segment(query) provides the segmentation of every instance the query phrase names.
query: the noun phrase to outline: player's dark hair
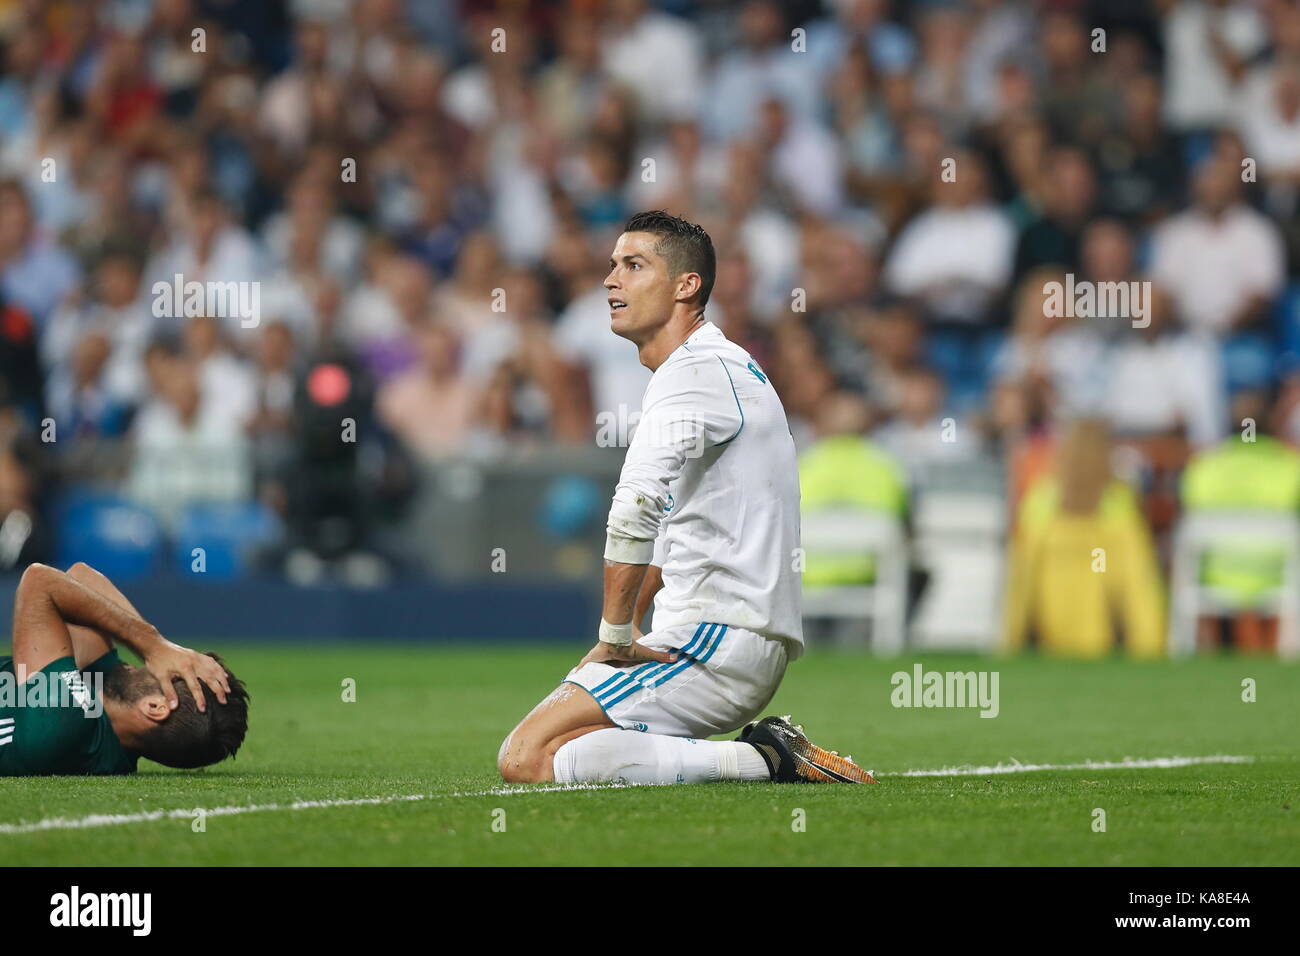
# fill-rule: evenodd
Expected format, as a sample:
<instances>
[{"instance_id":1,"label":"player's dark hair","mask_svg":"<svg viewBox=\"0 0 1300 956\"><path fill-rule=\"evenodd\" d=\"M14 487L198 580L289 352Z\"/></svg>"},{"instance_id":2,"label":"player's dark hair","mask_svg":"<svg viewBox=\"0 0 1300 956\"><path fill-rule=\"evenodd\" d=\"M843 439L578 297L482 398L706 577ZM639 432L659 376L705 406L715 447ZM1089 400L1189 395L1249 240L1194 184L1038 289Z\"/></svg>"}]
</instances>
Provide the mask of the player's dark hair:
<instances>
[{"instance_id":1,"label":"player's dark hair","mask_svg":"<svg viewBox=\"0 0 1300 956\"><path fill-rule=\"evenodd\" d=\"M707 305L716 278L716 255L711 239L704 228L661 210L639 212L630 218L624 228L624 232L646 232L659 237L654 251L665 259L672 277L688 273L697 273L701 278L701 287L696 303L702 308Z\"/></svg>"},{"instance_id":2,"label":"player's dark hair","mask_svg":"<svg viewBox=\"0 0 1300 956\"><path fill-rule=\"evenodd\" d=\"M169 767L190 769L211 765L236 754L247 733L249 695L243 682L234 676L216 653L206 652L223 667L230 688L225 705L221 704L211 689L200 682L205 698L205 712L199 712L193 695L184 680L177 678L172 682L179 700L178 707L148 733L139 751L142 756ZM157 693L157 682L142 668L128 668L123 665L106 676L106 694L130 702L147 693Z\"/></svg>"}]
</instances>

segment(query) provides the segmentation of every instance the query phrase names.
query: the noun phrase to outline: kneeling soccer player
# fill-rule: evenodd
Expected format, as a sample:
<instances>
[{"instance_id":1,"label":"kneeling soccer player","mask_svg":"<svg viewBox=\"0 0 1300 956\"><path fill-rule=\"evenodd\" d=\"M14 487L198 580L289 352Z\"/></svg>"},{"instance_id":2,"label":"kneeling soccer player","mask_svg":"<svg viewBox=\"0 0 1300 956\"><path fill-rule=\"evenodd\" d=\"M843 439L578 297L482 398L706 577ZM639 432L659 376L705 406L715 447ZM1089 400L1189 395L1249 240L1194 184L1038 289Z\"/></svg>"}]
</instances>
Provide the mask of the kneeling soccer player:
<instances>
[{"instance_id":1,"label":"kneeling soccer player","mask_svg":"<svg viewBox=\"0 0 1300 956\"><path fill-rule=\"evenodd\" d=\"M609 782L660 784L737 780L872 783L872 776L849 759L815 746L788 720L771 716L749 724L771 700L790 660L802 653L800 578L794 568L799 539L799 489L795 449L782 404L759 365L703 316L717 269L711 240L703 229L661 211L634 215L615 245L606 280L613 332L637 345L641 362L653 372L610 510L605 555L604 604L598 642L556 690L527 715L501 745L497 766L507 782ZM636 628L654 599L654 630L643 637ZM700 739L745 727L734 742Z\"/></svg>"},{"instance_id":2,"label":"kneeling soccer player","mask_svg":"<svg viewBox=\"0 0 1300 956\"><path fill-rule=\"evenodd\" d=\"M0 658L0 776L131 773L141 756L172 767L196 769L235 755L247 730L248 694L217 656L201 654L165 640L106 577L80 562L65 572L35 563L23 573L15 598L12 658ZM115 639L141 657L143 668L122 663L113 645Z\"/></svg>"}]
</instances>

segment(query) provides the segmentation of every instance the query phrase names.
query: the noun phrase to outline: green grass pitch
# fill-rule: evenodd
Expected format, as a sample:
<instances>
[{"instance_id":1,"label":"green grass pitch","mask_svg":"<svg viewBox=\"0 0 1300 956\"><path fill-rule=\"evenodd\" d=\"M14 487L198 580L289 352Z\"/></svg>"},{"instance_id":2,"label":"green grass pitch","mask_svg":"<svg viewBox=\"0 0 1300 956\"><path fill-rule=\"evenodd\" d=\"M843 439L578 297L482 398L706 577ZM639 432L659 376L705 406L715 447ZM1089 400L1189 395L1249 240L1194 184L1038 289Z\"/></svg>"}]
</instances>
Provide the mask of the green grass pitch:
<instances>
[{"instance_id":1,"label":"green grass pitch","mask_svg":"<svg viewBox=\"0 0 1300 956\"><path fill-rule=\"evenodd\" d=\"M0 779L0 863L8 865L739 864L1231 865L1300 864L1300 667L1257 658L1214 657L1162 663L1069 662L928 655L885 660L844 653L812 653L792 666L769 712L793 714L822 745L850 753L882 775L877 786L780 786L766 783L502 793L493 765L500 740L519 718L553 687L585 648L439 648L362 645L311 647L239 646L199 643L222 652L253 693L252 729L239 759L201 772L175 772L146 763L136 777ZM890 675L919 661L934 671L996 669L1000 674L1000 715L987 720L971 709L895 709L890 702ZM1141 758L1246 755L1253 761L1161 769L1057 770L947 777L896 776L899 771L1019 763L1062 765ZM207 815L203 832L194 832L191 818L149 811L250 807L266 809ZM72 827L94 814L123 814L134 822ZM367 800L371 803L290 808L295 802ZM1257 702L1242 702L1244 678L1256 680ZM344 678L356 680L356 702L341 700ZM1097 807L1106 812L1106 832L1092 830Z\"/></svg>"}]
</instances>

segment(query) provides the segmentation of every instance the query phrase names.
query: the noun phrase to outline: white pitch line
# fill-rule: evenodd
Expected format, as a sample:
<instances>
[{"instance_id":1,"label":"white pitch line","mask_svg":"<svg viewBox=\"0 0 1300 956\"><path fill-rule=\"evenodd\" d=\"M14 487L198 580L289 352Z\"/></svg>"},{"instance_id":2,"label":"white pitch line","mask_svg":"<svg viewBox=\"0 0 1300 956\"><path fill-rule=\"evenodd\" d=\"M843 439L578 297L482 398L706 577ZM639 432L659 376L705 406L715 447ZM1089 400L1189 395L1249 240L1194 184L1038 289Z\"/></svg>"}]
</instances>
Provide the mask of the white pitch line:
<instances>
[{"instance_id":1,"label":"white pitch line","mask_svg":"<svg viewBox=\"0 0 1300 956\"><path fill-rule=\"evenodd\" d=\"M1253 757L1232 755L1211 755L1194 757L1175 756L1117 761L1089 761L1071 764L1023 764L1014 760L1010 763L991 766L965 766L925 770L913 770L883 773L878 776L932 777L978 776L1043 771L1105 770L1128 769L1164 769L1206 764L1252 763Z\"/></svg>"},{"instance_id":2,"label":"white pitch line","mask_svg":"<svg viewBox=\"0 0 1300 956\"><path fill-rule=\"evenodd\" d=\"M576 784L535 787L501 787L478 791L397 795L363 798L344 798L202 808L206 816L234 816L252 813L360 806L370 806L462 797L505 796L520 794L569 791L620 789L629 785L617 784ZM16 835L51 830L82 829L122 825L168 819L195 819L195 809L178 808L169 810L163 809L124 814L93 814L79 818L53 817L29 823L0 823L0 835Z\"/></svg>"},{"instance_id":3,"label":"white pitch line","mask_svg":"<svg viewBox=\"0 0 1300 956\"><path fill-rule=\"evenodd\" d=\"M474 791L301 801L202 808L208 817L234 816L252 813L395 804L441 799L620 789L629 786L625 784L573 784L532 787L501 787ZM1247 756L1214 755L1197 757L1168 757L1068 764L1024 764L1017 762L979 767L969 766L880 773L876 776L923 777L975 776L1043 771L1142 769L1162 769L1204 764L1250 763L1254 758ZM193 820L196 810L177 808L122 814L93 814L77 818L53 817L33 822L0 823L0 835L19 835L54 830L76 830L150 822L167 819Z\"/></svg>"}]
</instances>

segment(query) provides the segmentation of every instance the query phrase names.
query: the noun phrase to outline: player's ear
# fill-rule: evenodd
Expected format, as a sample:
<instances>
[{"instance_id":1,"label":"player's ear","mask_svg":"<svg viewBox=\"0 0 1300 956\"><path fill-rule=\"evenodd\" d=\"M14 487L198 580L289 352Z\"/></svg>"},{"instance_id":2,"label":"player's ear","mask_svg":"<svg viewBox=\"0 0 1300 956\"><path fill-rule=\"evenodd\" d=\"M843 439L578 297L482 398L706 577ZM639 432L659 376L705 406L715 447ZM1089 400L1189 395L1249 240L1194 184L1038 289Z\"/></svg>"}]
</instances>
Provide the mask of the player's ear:
<instances>
[{"instance_id":1,"label":"player's ear","mask_svg":"<svg viewBox=\"0 0 1300 956\"><path fill-rule=\"evenodd\" d=\"M686 272L679 276L677 282L677 297L679 301L688 301L697 294L702 286L702 278L698 273Z\"/></svg>"},{"instance_id":2,"label":"player's ear","mask_svg":"<svg viewBox=\"0 0 1300 956\"><path fill-rule=\"evenodd\" d=\"M170 715L171 710L166 700L161 693L145 695L136 702L136 708L146 719L159 724Z\"/></svg>"}]
</instances>

